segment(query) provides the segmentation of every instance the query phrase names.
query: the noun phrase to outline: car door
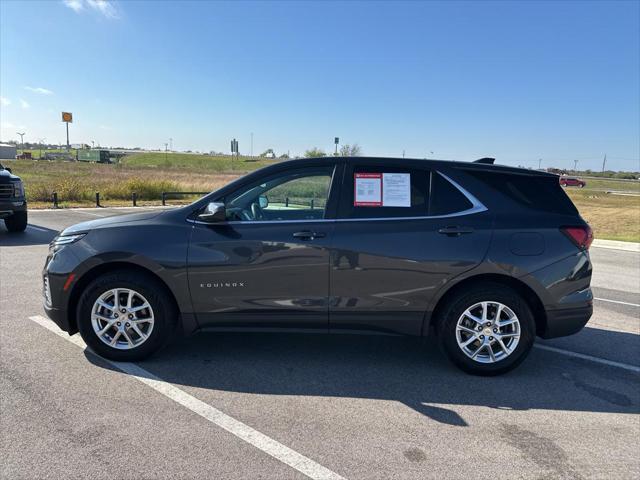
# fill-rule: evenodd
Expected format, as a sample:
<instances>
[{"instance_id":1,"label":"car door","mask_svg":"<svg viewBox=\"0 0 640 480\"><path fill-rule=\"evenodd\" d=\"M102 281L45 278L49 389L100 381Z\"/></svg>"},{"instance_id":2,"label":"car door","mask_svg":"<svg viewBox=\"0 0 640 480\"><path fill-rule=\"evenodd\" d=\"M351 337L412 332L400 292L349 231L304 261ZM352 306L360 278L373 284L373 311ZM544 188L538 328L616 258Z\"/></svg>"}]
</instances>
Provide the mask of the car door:
<instances>
[{"instance_id":1,"label":"car door","mask_svg":"<svg viewBox=\"0 0 640 480\"><path fill-rule=\"evenodd\" d=\"M269 328L290 327L327 330L328 326L329 245L332 239L333 221L328 218L336 213L331 186L336 164L326 161L299 168L289 168L243 186L219 200L225 203L227 221L211 224L195 221L188 256L188 275L194 309L201 327L230 328Z\"/></svg>"},{"instance_id":2,"label":"car door","mask_svg":"<svg viewBox=\"0 0 640 480\"><path fill-rule=\"evenodd\" d=\"M466 195L447 176L415 164L390 165L384 162L363 159L346 166L331 252L330 293L330 331L373 330L381 332L420 335L426 311L434 294L451 279L477 265L486 253L491 235L491 221L487 210L470 194Z\"/></svg>"}]
</instances>

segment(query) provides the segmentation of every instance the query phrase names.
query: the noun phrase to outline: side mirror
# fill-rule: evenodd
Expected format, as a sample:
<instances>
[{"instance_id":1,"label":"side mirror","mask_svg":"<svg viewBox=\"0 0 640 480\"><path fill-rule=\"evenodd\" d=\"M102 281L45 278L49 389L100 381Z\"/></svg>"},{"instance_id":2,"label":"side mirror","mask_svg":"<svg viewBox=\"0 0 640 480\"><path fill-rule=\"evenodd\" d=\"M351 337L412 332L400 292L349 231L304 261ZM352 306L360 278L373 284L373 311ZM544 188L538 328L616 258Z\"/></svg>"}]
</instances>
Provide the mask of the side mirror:
<instances>
[{"instance_id":1,"label":"side mirror","mask_svg":"<svg viewBox=\"0 0 640 480\"><path fill-rule=\"evenodd\" d=\"M13 173L12 172L11 168L5 167L5 170L9 172L9 173Z\"/></svg>"},{"instance_id":2,"label":"side mirror","mask_svg":"<svg viewBox=\"0 0 640 480\"><path fill-rule=\"evenodd\" d=\"M267 208L269 204L268 197L264 195L260 195L258 198L258 202L261 209L263 209Z\"/></svg>"},{"instance_id":3,"label":"side mirror","mask_svg":"<svg viewBox=\"0 0 640 480\"><path fill-rule=\"evenodd\" d=\"M226 221L226 211L224 203L216 202L210 202L207 206L203 212L198 215L198 219L204 222L211 223L223 222Z\"/></svg>"}]
</instances>

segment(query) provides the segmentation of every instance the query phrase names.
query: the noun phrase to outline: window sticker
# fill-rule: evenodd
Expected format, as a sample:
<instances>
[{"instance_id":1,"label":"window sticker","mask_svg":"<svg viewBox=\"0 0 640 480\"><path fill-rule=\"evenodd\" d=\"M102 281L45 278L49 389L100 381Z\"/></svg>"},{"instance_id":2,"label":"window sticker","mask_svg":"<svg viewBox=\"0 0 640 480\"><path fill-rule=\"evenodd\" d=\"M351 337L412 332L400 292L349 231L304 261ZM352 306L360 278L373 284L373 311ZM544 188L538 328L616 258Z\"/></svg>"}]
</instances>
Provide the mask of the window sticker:
<instances>
[{"instance_id":1,"label":"window sticker","mask_svg":"<svg viewBox=\"0 0 640 480\"><path fill-rule=\"evenodd\" d=\"M378 173L355 173L354 182L354 206L382 206L382 174Z\"/></svg>"},{"instance_id":2,"label":"window sticker","mask_svg":"<svg viewBox=\"0 0 640 480\"><path fill-rule=\"evenodd\" d=\"M382 185L383 197L382 202L383 206L394 207L411 207L410 173L384 173Z\"/></svg>"},{"instance_id":3,"label":"window sticker","mask_svg":"<svg viewBox=\"0 0 640 480\"><path fill-rule=\"evenodd\" d=\"M411 207L411 202L410 173L355 173L354 178L354 206L365 207Z\"/></svg>"}]
</instances>

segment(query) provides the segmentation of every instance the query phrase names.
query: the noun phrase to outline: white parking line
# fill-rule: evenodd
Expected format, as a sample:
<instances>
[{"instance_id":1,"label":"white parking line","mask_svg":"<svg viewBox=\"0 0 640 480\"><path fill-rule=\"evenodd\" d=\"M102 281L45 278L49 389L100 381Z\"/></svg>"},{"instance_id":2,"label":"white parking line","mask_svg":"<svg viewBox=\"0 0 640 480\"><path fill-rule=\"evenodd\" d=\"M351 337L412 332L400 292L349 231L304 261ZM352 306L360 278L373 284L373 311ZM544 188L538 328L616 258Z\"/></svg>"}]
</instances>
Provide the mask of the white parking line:
<instances>
[{"instance_id":1,"label":"white parking line","mask_svg":"<svg viewBox=\"0 0 640 480\"><path fill-rule=\"evenodd\" d=\"M104 359L108 363L165 396L250 444L300 472L310 478L320 480L344 480L343 477L238 420L207 404L133 363L123 362L116 362ZM28 318L59 336L83 349L88 348L79 335L70 336L61 330L50 320L41 316L33 316Z\"/></svg>"},{"instance_id":2,"label":"white parking line","mask_svg":"<svg viewBox=\"0 0 640 480\"><path fill-rule=\"evenodd\" d=\"M617 304L632 306L636 307L640 307L640 304L631 303L622 301L613 300L595 297L594 296L594 300L595 300Z\"/></svg>"},{"instance_id":3,"label":"white parking line","mask_svg":"<svg viewBox=\"0 0 640 480\"><path fill-rule=\"evenodd\" d=\"M540 349L549 351L572 357L590 361L627 370L637 373L640 373L640 367L633 365L623 363L609 360L593 356L570 351L546 345L538 344L534 344L534 347Z\"/></svg>"},{"instance_id":4,"label":"white parking line","mask_svg":"<svg viewBox=\"0 0 640 480\"><path fill-rule=\"evenodd\" d=\"M51 231L40 227L39 227L29 224L28 223L28 228L30 228L39 231L44 232L48 232Z\"/></svg>"}]
</instances>

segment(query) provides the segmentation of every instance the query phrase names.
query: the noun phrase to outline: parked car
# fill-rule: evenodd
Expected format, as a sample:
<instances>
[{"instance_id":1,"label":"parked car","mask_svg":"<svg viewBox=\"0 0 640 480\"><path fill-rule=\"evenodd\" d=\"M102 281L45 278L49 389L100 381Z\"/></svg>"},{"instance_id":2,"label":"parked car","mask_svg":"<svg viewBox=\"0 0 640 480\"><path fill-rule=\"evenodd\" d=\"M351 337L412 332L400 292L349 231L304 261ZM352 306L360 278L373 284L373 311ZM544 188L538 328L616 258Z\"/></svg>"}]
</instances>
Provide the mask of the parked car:
<instances>
[{"instance_id":1,"label":"parked car","mask_svg":"<svg viewBox=\"0 0 640 480\"><path fill-rule=\"evenodd\" d=\"M21 232L25 230L27 226L27 202L25 196L24 186L22 180L18 176L11 174L11 169L4 167L0 164L0 219L4 219L5 226L9 232Z\"/></svg>"},{"instance_id":2,"label":"parked car","mask_svg":"<svg viewBox=\"0 0 640 480\"><path fill-rule=\"evenodd\" d=\"M577 178L561 176L559 180L559 182L562 187L575 186L582 188L586 185L586 182Z\"/></svg>"},{"instance_id":3,"label":"parked car","mask_svg":"<svg viewBox=\"0 0 640 480\"><path fill-rule=\"evenodd\" d=\"M97 354L119 361L136 361L149 356L175 337L199 331L293 330L306 332L399 334L419 337L434 334L448 357L460 368L474 374L494 375L508 371L524 360L537 335L548 338L573 334L582 329L592 314L591 267L588 250L593 234L552 174L481 163L351 157L284 161L251 173L183 208L98 219L69 227L53 240L43 273L45 311L65 332L77 332Z\"/></svg>"}]
</instances>

